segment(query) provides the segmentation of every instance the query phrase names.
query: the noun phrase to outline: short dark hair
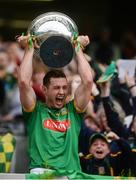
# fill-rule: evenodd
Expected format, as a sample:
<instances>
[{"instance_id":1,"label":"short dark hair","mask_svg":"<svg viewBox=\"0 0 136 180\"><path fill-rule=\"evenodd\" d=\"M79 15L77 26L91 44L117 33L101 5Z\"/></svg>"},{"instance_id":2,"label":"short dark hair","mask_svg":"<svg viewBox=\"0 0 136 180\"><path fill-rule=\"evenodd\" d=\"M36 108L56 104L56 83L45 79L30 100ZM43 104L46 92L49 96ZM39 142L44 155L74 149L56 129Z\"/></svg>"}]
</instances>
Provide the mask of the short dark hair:
<instances>
[{"instance_id":1,"label":"short dark hair","mask_svg":"<svg viewBox=\"0 0 136 180\"><path fill-rule=\"evenodd\" d=\"M50 82L50 79L53 78L66 78L67 80L65 73L63 71L59 70L52 70L48 71L45 75L43 79L43 85L47 86L45 87L49 86Z\"/></svg>"}]
</instances>

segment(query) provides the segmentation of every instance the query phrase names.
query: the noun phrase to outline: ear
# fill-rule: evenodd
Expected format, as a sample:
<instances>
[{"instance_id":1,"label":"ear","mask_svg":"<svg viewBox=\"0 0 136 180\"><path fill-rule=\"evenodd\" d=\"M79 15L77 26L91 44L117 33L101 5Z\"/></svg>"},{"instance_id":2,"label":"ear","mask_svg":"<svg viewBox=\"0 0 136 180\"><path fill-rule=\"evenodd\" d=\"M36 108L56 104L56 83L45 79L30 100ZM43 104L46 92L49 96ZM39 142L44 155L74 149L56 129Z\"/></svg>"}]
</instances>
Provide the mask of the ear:
<instances>
[{"instance_id":1,"label":"ear","mask_svg":"<svg viewBox=\"0 0 136 180\"><path fill-rule=\"evenodd\" d=\"M89 153L92 154L92 149L90 145L89 149Z\"/></svg>"},{"instance_id":2,"label":"ear","mask_svg":"<svg viewBox=\"0 0 136 180\"><path fill-rule=\"evenodd\" d=\"M42 89L45 95L47 92L47 87L43 85L42 84Z\"/></svg>"}]
</instances>

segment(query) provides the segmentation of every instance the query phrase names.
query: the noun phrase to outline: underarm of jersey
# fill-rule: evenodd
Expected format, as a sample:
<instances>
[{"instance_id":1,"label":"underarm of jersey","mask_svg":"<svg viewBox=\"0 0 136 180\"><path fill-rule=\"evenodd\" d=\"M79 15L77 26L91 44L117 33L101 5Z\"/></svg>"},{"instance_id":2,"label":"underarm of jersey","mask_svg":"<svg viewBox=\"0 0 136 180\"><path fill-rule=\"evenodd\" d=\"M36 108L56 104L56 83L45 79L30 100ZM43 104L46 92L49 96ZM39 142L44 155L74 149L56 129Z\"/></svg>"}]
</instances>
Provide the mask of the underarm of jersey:
<instances>
[{"instance_id":1,"label":"underarm of jersey","mask_svg":"<svg viewBox=\"0 0 136 180\"><path fill-rule=\"evenodd\" d=\"M33 105L32 105L28 108L23 107L23 110L26 112L32 112L35 107L35 103L36 104L34 101Z\"/></svg>"},{"instance_id":2,"label":"underarm of jersey","mask_svg":"<svg viewBox=\"0 0 136 180\"><path fill-rule=\"evenodd\" d=\"M77 111L77 112L81 113L85 112L86 108L82 109L81 109L78 107L77 106L75 99L74 101L74 106Z\"/></svg>"}]
</instances>

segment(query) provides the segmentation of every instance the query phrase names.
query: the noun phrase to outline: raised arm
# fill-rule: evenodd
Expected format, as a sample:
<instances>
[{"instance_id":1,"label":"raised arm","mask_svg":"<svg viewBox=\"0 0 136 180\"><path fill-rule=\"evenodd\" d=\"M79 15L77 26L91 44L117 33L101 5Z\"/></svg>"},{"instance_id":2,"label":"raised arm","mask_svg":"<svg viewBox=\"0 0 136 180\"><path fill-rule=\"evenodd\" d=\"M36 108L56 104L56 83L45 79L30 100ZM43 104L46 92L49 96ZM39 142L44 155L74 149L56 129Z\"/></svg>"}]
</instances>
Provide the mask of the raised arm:
<instances>
[{"instance_id":1,"label":"raised arm","mask_svg":"<svg viewBox=\"0 0 136 180\"><path fill-rule=\"evenodd\" d=\"M78 72L80 76L81 80L81 84L78 87L75 92L74 98L76 105L76 107L80 109L80 110L84 110L86 107L90 99L90 96L93 83L93 80L91 68L85 57L83 52L81 48L77 51L76 52L76 57ZM78 41L84 46L85 46L89 43L89 39L88 36L79 36Z\"/></svg>"},{"instance_id":2,"label":"raised arm","mask_svg":"<svg viewBox=\"0 0 136 180\"><path fill-rule=\"evenodd\" d=\"M25 45L25 51L23 59L21 64L19 68L18 69L18 82L20 93L20 97L21 103L24 109L24 110L28 111L32 111L33 107L34 108L36 100L36 96L34 91L31 85L32 85L31 78L32 78L33 68L33 62L32 64L34 49L34 45L31 47L29 47L28 42L29 38L29 34L28 36L21 36L18 38L18 42L24 45Z\"/></svg>"},{"instance_id":3,"label":"raised arm","mask_svg":"<svg viewBox=\"0 0 136 180\"><path fill-rule=\"evenodd\" d=\"M110 83L109 81L107 82L101 83L100 85L101 91L101 95L102 101L104 108L107 119L108 125L114 133L115 132L118 136L126 138L128 137L128 132L124 125L123 124L120 120L119 115L116 111L114 107L114 105L110 97L111 93L110 95Z\"/></svg>"}]
</instances>

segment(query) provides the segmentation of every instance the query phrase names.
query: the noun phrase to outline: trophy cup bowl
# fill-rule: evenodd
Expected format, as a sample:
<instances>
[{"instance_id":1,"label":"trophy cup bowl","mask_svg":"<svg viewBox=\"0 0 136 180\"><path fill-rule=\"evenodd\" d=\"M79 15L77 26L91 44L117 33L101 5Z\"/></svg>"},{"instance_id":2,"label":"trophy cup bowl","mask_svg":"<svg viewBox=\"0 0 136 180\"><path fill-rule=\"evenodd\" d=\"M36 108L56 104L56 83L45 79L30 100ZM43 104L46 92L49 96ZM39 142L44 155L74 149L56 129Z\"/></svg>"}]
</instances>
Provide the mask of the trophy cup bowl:
<instances>
[{"instance_id":1,"label":"trophy cup bowl","mask_svg":"<svg viewBox=\"0 0 136 180\"><path fill-rule=\"evenodd\" d=\"M46 66L53 68L60 68L66 66L71 61L73 57L75 52L73 43L72 42L73 37L76 33L78 36L78 30L77 26L73 20L68 16L62 13L58 12L49 12L42 14L34 19L31 23L28 28L28 33L36 38L37 45L40 47L35 49L36 56L37 54Z\"/></svg>"}]
</instances>

